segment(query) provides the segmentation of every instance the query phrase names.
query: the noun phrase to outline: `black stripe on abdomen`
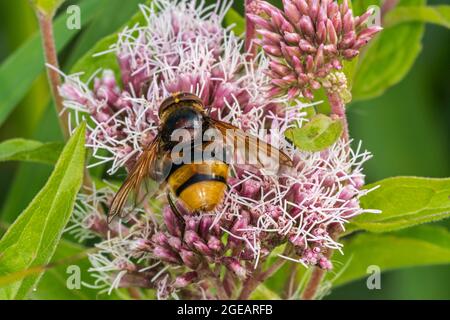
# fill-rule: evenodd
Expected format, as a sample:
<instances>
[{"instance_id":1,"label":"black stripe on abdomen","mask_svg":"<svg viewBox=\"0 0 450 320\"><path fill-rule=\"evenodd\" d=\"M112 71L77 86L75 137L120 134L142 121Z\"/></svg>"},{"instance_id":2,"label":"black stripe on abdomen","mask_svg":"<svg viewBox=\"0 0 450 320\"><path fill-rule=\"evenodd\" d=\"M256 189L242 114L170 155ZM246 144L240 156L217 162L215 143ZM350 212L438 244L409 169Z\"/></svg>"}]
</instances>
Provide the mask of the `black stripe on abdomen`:
<instances>
[{"instance_id":1,"label":"black stripe on abdomen","mask_svg":"<svg viewBox=\"0 0 450 320\"><path fill-rule=\"evenodd\" d=\"M226 179L222 176L203 174L195 173L197 174L192 175L189 179L179 186L175 192L177 197L187 188L192 185L198 182L209 181L217 181L226 184Z\"/></svg>"}]
</instances>

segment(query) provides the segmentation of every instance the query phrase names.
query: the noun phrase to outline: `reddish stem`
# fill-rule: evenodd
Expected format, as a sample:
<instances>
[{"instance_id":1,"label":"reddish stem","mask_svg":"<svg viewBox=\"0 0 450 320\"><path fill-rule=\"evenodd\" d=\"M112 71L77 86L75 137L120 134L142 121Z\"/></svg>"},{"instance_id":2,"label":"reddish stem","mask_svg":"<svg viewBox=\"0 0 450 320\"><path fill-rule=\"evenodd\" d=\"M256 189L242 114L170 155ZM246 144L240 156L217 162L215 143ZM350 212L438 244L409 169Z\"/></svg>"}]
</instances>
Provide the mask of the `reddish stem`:
<instances>
[{"instance_id":1,"label":"reddish stem","mask_svg":"<svg viewBox=\"0 0 450 320\"><path fill-rule=\"evenodd\" d=\"M338 117L343 123L343 129L342 138L346 144L349 140L349 131L348 124L345 111L345 105L342 99L338 93L334 92L327 92L327 96L331 107L332 116ZM302 294L302 299L307 300L314 299L316 295L323 278L326 272L326 270L316 267L315 267L305 289ZM334 225L329 228L330 237L334 240L337 240L341 232L341 229L339 225ZM328 259L332 258L331 257L334 250L328 249L324 256ZM347 143L347 149L351 148Z\"/></svg>"},{"instance_id":2,"label":"reddish stem","mask_svg":"<svg viewBox=\"0 0 450 320\"><path fill-rule=\"evenodd\" d=\"M305 289L302 294L302 300L310 300L314 299L327 270L315 267L307 284ZM331 226L329 232L330 236L333 240L337 240L342 230L338 224ZM334 250L328 249L324 256L328 259L330 259Z\"/></svg>"},{"instance_id":3,"label":"reddish stem","mask_svg":"<svg viewBox=\"0 0 450 320\"><path fill-rule=\"evenodd\" d=\"M245 44L245 50L248 54L248 59L252 59L255 57L257 48L255 44L254 46L253 40L256 36L256 32L254 23L248 18L247 14L252 13L254 13L254 8L256 4L256 0L245 0L245 13L246 19L245 17L246 22L245 41L244 46Z\"/></svg>"},{"instance_id":4,"label":"reddish stem","mask_svg":"<svg viewBox=\"0 0 450 320\"><path fill-rule=\"evenodd\" d=\"M52 68L47 67L47 74L55 107L58 117L59 124L65 140L67 140L70 136L68 112L64 112L63 100L59 93L58 88L61 84L61 78L59 73L53 68L59 69L59 65L55 43L53 29L53 16L54 15L42 12L37 9L36 12L42 37L42 43L44 51L45 63L54 67ZM85 170L83 185L85 189L92 190L93 183L87 168Z\"/></svg>"},{"instance_id":5,"label":"reddish stem","mask_svg":"<svg viewBox=\"0 0 450 320\"><path fill-rule=\"evenodd\" d=\"M338 93L334 92L328 92L327 94L331 109L332 114L340 118L343 123L343 128L344 128L342 136L342 138L346 143L349 139L349 135L348 124L345 112L345 106L341 98Z\"/></svg>"},{"instance_id":6,"label":"reddish stem","mask_svg":"<svg viewBox=\"0 0 450 320\"><path fill-rule=\"evenodd\" d=\"M42 36L42 42L44 53L46 63L58 69L59 67L53 32L52 15L41 12L37 9L37 16ZM61 78L59 73L52 68L47 68L47 73L49 82L57 113L61 129L65 139L67 140L70 135L68 124L68 114L63 112L63 105L62 98L59 94L58 89L61 83Z\"/></svg>"},{"instance_id":7,"label":"reddish stem","mask_svg":"<svg viewBox=\"0 0 450 320\"><path fill-rule=\"evenodd\" d=\"M271 265L265 272L256 271L256 275L247 279L245 283L239 296L238 300L247 300L250 296L253 291L258 287L258 285L262 283L269 278L276 272L285 264L287 260L280 257L276 262Z\"/></svg>"}]
</instances>

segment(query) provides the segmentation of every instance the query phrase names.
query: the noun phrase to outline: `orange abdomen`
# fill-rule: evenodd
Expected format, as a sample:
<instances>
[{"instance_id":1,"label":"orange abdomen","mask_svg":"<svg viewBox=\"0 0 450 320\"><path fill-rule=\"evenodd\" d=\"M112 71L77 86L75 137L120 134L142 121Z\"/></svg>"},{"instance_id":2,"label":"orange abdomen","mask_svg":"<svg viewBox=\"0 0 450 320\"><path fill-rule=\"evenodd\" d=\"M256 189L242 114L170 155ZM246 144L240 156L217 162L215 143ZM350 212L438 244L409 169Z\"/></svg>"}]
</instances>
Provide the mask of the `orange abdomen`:
<instances>
[{"instance_id":1,"label":"orange abdomen","mask_svg":"<svg viewBox=\"0 0 450 320\"><path fill-rule=\"evenodd\" d=\"M168 181L169 187L172 193L176 195L186 206L191 211L212 211L217 205L221 203L227 188L228 165L222 162L215 160L208 160L201 163L184 164L169 175Z\"/></svg>"}]
</instances>

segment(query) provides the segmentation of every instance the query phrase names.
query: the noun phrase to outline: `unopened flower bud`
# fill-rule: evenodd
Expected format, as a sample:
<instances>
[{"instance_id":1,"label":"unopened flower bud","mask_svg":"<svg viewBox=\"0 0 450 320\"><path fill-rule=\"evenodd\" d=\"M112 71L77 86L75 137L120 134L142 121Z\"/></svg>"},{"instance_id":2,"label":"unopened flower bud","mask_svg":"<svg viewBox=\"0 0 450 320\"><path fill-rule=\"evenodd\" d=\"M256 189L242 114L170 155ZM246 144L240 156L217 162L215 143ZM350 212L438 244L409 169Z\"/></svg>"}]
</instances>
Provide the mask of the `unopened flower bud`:
<instances>
[{"instance_id":1,"label":"unopened flower bud","mask_svg":"<svg viewBox=\"0 0 450 320\"><path fill-rule=\"evenodd\" d=\"M183 288L192 283L198 276L197 272L193 271L194 272L189 272L177 277L174 282L173 286L176 288Z\"/></svg>"}]
</instances>

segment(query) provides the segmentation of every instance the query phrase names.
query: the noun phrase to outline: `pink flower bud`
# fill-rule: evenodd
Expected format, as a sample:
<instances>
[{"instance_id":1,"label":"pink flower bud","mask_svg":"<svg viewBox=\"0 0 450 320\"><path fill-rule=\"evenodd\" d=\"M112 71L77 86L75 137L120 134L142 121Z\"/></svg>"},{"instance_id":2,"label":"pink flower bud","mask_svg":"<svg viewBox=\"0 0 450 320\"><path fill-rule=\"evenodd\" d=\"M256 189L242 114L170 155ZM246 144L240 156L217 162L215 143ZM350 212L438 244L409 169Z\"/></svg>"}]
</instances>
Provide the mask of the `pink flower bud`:
<instances>
[{"instance_id":1,"label":"pink flower bud","mask_svg":"<svg viewBox=\"0 0 450 320\"><path fill-rule=\"evenodd\" d=\"M326 22L327 18L327 10L325 5L324 7L325 1L322 1L322 5L320 5L317 17L317 23Z\"/></svg>"},{"instance_id":2,"label":"pink flower bud","mask_svg":"<svg viewBox=\"0 0 450 320\"><path fill-rule=\"evenodd\" d=\"M340 8L340 12L342 16L343 16L349 12L349 9L348 0L343 0L343 2Z\"/></svg>"},{"instance_id":3,"label":"pink flower bud","mask_svg":"<svg viewBox=\"0 0 450 320\"><path fill-rule=\"evenodd\" d=\"M347 201L348 200L352 199L355 195L356 193L354 187L350 185L348 185L343 188L339 194L339 199Z\"/></svg>"},{"instance_id":4,"label":"pink flower bud","mask_svg":"<svg viewBox=\"0 0 450 320\"><path fill-rule=\"evenodd\" d=\"M199 240L201 241L196 241L193 243L193 247L197 250L196 251L205 256L210 256L214 253L212 251L203 240Z\"/></svg>"},{"instance_id":5,"label":"pink flower bud","mask_svg":"<svg viewBox=\"0 0 450 320\"><path fill-rule=\"evenodd\" d=\"M331 270L333 267L332 263L327 259L326 258L322 258L319 260L319 264L320 268L328 270Z\"/></svg>"},{"instance_id":6,"label":"pink flower bud","mask_svg":"<svg viewBox=\"0 0 450 320\"><path fill-rule=\"evenodd\" d=\"M372 16L373 12L373 9L370 9L368 10L356 20L356 17L355 20L355 28L357 28L361 26L365 23L366 23L369 17Z\"/></svg>"},{"instance_id":7,"label":"pink flower bud","mask_svg":"<svg viewBox=\"0 0 450 320\"><path fill-rule=\"evenodd\" d=\"M320 82L312 79L310 81L310 85L312 89L317 90L321 88L321 86Z\"/></svg>"},{"instance_id":8,"label":"pink flower bud","mask_svg":"<svg viewBox=\"0 0 450 320\"><path fill-rule=\"evenodd\" d=\"M312 90L306 89L305 88L302 92L302 95L306 98L312 100L314 97L311 91Z\"/></svg>"},{"instance_id":9,"label":"pink flower bud","mask_svg":"<svg viewBox=\"0 0 450 320\"><path fill-rule=\"evenodd\" d=\"M303 65L299 58L297 57L292 57L292 59L295 70L298 74L302 74L304 71Z\"/></svg>"},{"instance_id":10,"label":"pink flower bud","mask_svg":"<svg viewBox=\"0 0 450 320\"><path fill-rule=\"evenodd\" d=\"M204 239L208 238L207 237L211 232L211 230L210 229L214 219L213 218L213 217L206 215L204 215L201 219L199 225L198 234Z\"/></svg>"},{"instance_id":11,"label":"pink flower bud","mask_svg":"<svg viewBox=\"0 0 450 320\"><path fill-rule=\"evenodd\" d=\"M289 2L285 1L284 7L284 11L288 19L289 19L291 23L295 25L299 22L301 15L299 11L297 9L295 5Z\"/></svg>"},{"instance_id":12,"label":"pink flower bud","mask_svg":"<svg viewBox=\"0 0 450 320\"><path fill-rule=\"evenodd\" d=\"M298 33L293 33L285 32L284 35L284 39L290 44L298 44L301 39L300 35L296 34Z\"/></svg>"},{"instance_id":13,"label":"pink flower bud","mask_svg":"<svg viewBox=\"0 0 450 320\"><path fill-rule=\"evenodd\" d=\"M376 34L382 30L382 28L378 26L373 26L366 29L365 29L358 34L358 38L364 38L369 40L373 38L375 34Z\"/></svg>"},{"instance_id":14,"label":"pink flower bud","mask_svg":"<svg viewBox=\"0 0 450 320\"><path fill-rule=\"evenodd\" d=\"M333 59L331 63L332 67L336 69L337 70L338 70L342 69L342 65L340 61L337 59Z\"/></svg>"},{"instance_id":15,"label":"pink flower bud","mask_svg":"<svg viewBox=\"0 0 450 320\"><path fill-rule=\"evenodd\" d=\"M159 246L155 246L154 250L153 248L153 253L155 256L156 257L164 261L172 263L178 264L181 262L177 254L172 251L172 250Z\"/></svg>"},{"instance_id":16,"label":"pink flower bud","mask_svg":"<svg viewBox=\"0 0 450 320\"><path fill-rule=\"evenodd\" d=\"M344 50L343 55L346 59L351 59L355 57L359 54L359 51L358 50L348 49L346 50Z\"/></svg>"},{"instance_id":17,"label":"pink flower bud","mask_svg":"<svg viewBox=\"0 0 450 320\"><path fill-rule=\"evenodd\" d=\"M307 15L309 11L309 7L306 0L293 0L294 3L299 11L299 13L303 15Z\"/></svg>"},{"instance_id":18,"label":"pink flower bud","mask_svg":"<svg viewBox=\"0 0 450 320\"><path fill-rule=\"evenodd\" d=\"M199 220L194 217L190 217L185 220L185 226L186 230L194 231L192 232L195 234L198 228L199 224Z\"/></svg>"},{"instance_id":19,"label":"pink flower bud","mask_svg":"<svg viewBox=\"0 0 450 320\"><path fill-rule=\"evenodd\" d=\"M263 35L264 43L268 45L273 45L277 46L280 41L282 40L282 36L276 33L263 29L259 29L258 28L257 33L259 33L262 37Z\"/></svg>"},{"instance_id":20,"label":"pink flower bud","mask_svg":"<svg viewBox=\"0 0 450 320\"><path fill-rule=\"evenodd\" d=\"M352 12L350 10L344 15L343 20L343 33L345 34L350 32L354 30L354 24Z\"/></svg>"},{"instance_id":21,"label":"pink flower bud","mask_svg":"<svg viewBox=\"0 0 450 320\"><path fill-rule=\"evenodd\" d=\"M359 201L356 199L354 198L352 199L346 203L345 203L344 207L349 209L344 211L341 215L345 218L349 218L355 215L357 212L359 208Z\"/></svg>"},{"instance_id":22,"label":"pink flower bud","mask_svg":"<svg viewBox=\"0 0 450 320\"><path fill-rule=\"evenodd\" d=\"M241 240L237 238L243 236L244 231L248 226L248 218L242 217L236 219L230 231L231 234L229 238L229 242L236 244L239 244Z\"/></svg>"},{"instance_id":23,"label":"pink flower bud","mask_svg":"<svg viewBox=\"0 0 450 320\"><path fill-rule=\"evenodd\" d=\"M181 249L179 253L184 264L188 267L192 269L196 269L200 263L201 261L200 257L198 255L191 251L185 249Z\"/></svg>"},{"instance_id":24,"label":"pink flower bud","mask_svg":"<svg viewBox=\"0 0 450 320\"><path fill-rule=\"evenodd\" d=\"M316 20L319 10L319 0L310 0L309 15L310 18L314 21Z\"/></svg>"},{"instance_id":25,"label":"pink flower bud","mask_svg":"<svg viewBox=\"0 0 450 320\"><path fill-rule=\"evenodd\" d=\"M288 90L288 94L287 94L289 99L292 100L296 98L300 93L300 89L297 87L293 87Z\"/></svg>"},{"instance_id":26,"label":"pink flower bud","mask_svg":"<svg viewBox=\"0 0 450 320\"><path fill-rule=\"evenodd\" d=\"M290 70L287 66L280 63L276 61L270 61L269 65L271 70L277 73L281 77L286 75L289 74Z\"/></svg>"},{"instance_id":27,"label":"pink flower bud","mask_svg":"<svg viewBox=\"0 0 450 320\"><path fill-rule=\"evenodd\" d=\"M257 15L253 14L246 14L247 18L257 26L264 29L271 31L275 31L275 30L271 24L266 20Z\"/></svg>"},{"instance_id":28,"label":"pink flower bud","mask_svg":"<svg viewBox=\"0 0 450 320\"><path fill-rule=\"evenodd\" d=\"M310 44L307 40L301 39L299 43L299 46L301 50L307 53L313 53L317 50L316 49L311 43Z\"/></svg>"},{"instance_id":29,"label":"pink flower bud","mask_svg":"<svg viewBox=\"0 0 450 320\"><path fill-rule=\"evenodd\" d=\"M335 1L330 1L327 7L327 15L328 17L332 17L339 12L339 7L337 2Z\"/></svg>"},{"instance_id":30,"label":"pink flower bud","mask_svg":"<svg viewBox=\"0 0 450 320\"><path fill-rule=\"evenodd\" d=\"M363 176L356 176L358 177L351 178L349 182L350 182L350 184L354 186L357 190L359 190L363 187L365 183L364 178Z\"/></svg>"},{"instance_id":31,"label":"pink flower bud","mask_svg":"<svg viewBox=\"0 0 450 320\"><path fill-rule=\"evenodd\" d=\"M268 97L272 97L271 98L281 95L279 94L282 94L283 90L282 89L277 87L275 87L271 88L268 92Z\"/></svg>"},{"instance_id":32,"label":"pink flower bud","mask_svg":"<svg viewBox=\"0 0 450 320\"><path fill-rule=\"evenodd\" d=\"M326 28L325 21L322 21L318 23L317 31L316 34L318 42L321 43L321 44L325 42L327 37L327 33Z\"/></svg>"},{"instance_id":33,"label":"pink flower bud","mask_svg":"<svg viewBox=\"0 0 450 320\"><path fill-rule=\"evenodd\" d=\"M325 45L321 44L318 49L316 55L314 59L314 63L316 67L316 68L320 68L324 62L324 46Z\"/></svg>"},{"instance_id":34,"label":"pink flower bud","mask_svg":"<svg viewBox=\"0 0 450 320\"><path fill-rule=\"evenodd\" d=\"M314 59L312 55L308 55L306 58L306 71L308 72L312 72L314 68Z\"/></svg>"},{"instance_id":35,"label":"pink flower bud","mask_svg":"<svg viewBox=\"0 0 450 320\"><path fill-rule=\"evenodd\" d=\"M331 20L327 18L326 25L327 39L331 44L336 45L338 41L338 38L335 29Z\"/></svg>"},{"instance_id":36,"label":"pink flower bud","mask_svg":"<svg viewBox=\"0 0 450 320\"><path fill-rule=\"evenodd\" d=\"M173 287L178 288L183 288L192 283L198 276L197 272L193 271L194 272L189 272L177 277L174 282Z\"/></svg>"},{"instance_id":37,"label":"pink flower bud","mask_svg":"<svg viewBox=\"0 0 450 320\"><path fill-rule=\"evenodd\" d=\"M182 246L182 242L181 242L180 238L176 237L170 237L168 240L168 245L173 249L177 251L179 251L180 250Z\"/></svg>"},{"instance_id":38,"label":"pink flower bud","mask_svg":"<svg viewBox=\"0 0 450 320\"><path fill-rule=\"evenodd\" d=\"M158 232L152 236L152 240L155 244L160 246L164 246L168 244L168 240L167 236L163 233L162 232Z\"/></svg>"},{"instance_id":39,"label":"pink flower bud","mask_svg":"<svg viewBox=\"0 0 450 320\"><path fill-rule=\"evenodd\" d=\"M252 198L260 191L261 185L258 181L250 179L242 183L242 185L240 195L244 197Z\"/></svg>"},{"instance_id":40,"label":"pink flower bud","mask_svg":"<svg viewBox=\"0 0 450 320\"><path fill-rule=\"evenodd\" d=\"M335 30L337 34L340 34L342 30L342 22L341 15L339 14L335 14L331 19L332 22Z\"/></svg>"},{"instance_id":41,"label":"pink flower bud","mask_svg":"<svg viewBox=\"0 0 450 320\"><path fill-rule=\"evenodd\" d=\"M145 239L136 239L133 245L134 250L141 251L150 251L151 249L151 244L149 240Z\"/></svg>"},{"instance_id":42,"label":"pink flower bud","mask_svg":"<svg viewBox=\"0 0 450 320\"><path fill-rule=\"evenodd\" d=\"M207 243L208 247L213 251L218 252L220 252L223 248L222 242L216 237L212 236L208 239Z\"/></svg>"},{"instance_id":43,"label":"pink flower bud","mask_svg":"<svg viewBox=\"0 0 450 320\"><path fill-rule=\"evenodd\" d=\"M279 57L281 57L281 49L279 47L271 45L264 45L262 48L267 54Z\"/></svg>"},{"instance_id":44,"label":"pink flower bud","mask_svg":"<svg viewBox=\"0 0 450 320\"><path fill-rule=\"evenodd\" d=\"M300 20L300 27L302 31L303 32L310 37L314 37L315 32L313 24L311 18L308 16L302 16Z\"/></svg>"},{"instance_id":45,"label":"pink flower bud","mask_svg":"<svg viewBox=\"0 0 450 320\"><path fill-rule=\"evenodd\" d=\"M287 20L283 20L281 29L281 33L287 32L291 33L295 32L295 28L293 27L291 23L290 24Z\"/></svg>"},{"instance_id":46,"label":"pink flower bud","mask_svg":"<svg viewBox=\"0 0 450 320\"><path fill-rule=\"evenodd\" d=\"M164 222L170 234L177 237L181 237L182 233L182 229L183 227L180 222L176 216L171 210L169 206L166 206L163 211L163 214Z\"/></svg>"},{"instance_id":47,"label":"pink flower bud","mask_svg":"<svg viewBox=\"0 0 450 320\"><path fill-rule=\"evenodd\" d=\"M286 51L291 58L292 60L292 57L297 56L295 57L299 57L301 56L301 52L299 48L300 47L289 46L287 46L285 47ZM303 41L305 40L300 40Z\"/></svg>"},{"instance_id":48,"label":"pink flower bud","mask_svg":"<svg viewBox=\"0 0 450 320\"><path fill-rule=\"evenodd\" d=\"M349 32L345 34L339 45L339 48L342 49L346 49L351 47L354 43L356 39L356 35L354 31L349 31Z\"/></svg>"},{"instance_id":49,"label":"pink flower bud","mask_svg":"<svg viewBox=\"0 0 450 320\"><path fill-rule=\"evenodd\" d=\"M330 44L329 45L325 45L323 51L324 49L324 54L327 55L333 55L337 53L337 49L336 45Z\"/></svg>"},{"instance_id":50,"label":"pink flower bud","mask_svg":"<svg viewBox=\"0 0 450 320\"><path fill-rule=\"evenodd\" d=\"M278 30L283 30L282 26L285 19L283 17L281 13L278 9L271 11L273 13L268 15L272 18L273 25L274 24Z\"/></svg>"},{"instance_id":51,"label":"pink flower bud","mask_svg":"<svg viewBox=\"0 0 450 320\"><path fill-rule=\"evenodd\" d=\"M242 267L238 260L236 258L228 257L224 257L222 260L226 267L231 271L238 276L239 279L244 280L245 280L246 276L246 271L244 267Z\"/></svg>"},{"instance_id":52,"label":"pink flower bud","mask_svg":"<svg viewBox=\"0 0 450 320\"><path fill-rule=\"evenodd\" d=\"M184 241L188 246L193 247L194 242L201 241L201 239L197 233L195 231L191 230L186 230L184 236Z\"/></svg>"}]
</instances>

